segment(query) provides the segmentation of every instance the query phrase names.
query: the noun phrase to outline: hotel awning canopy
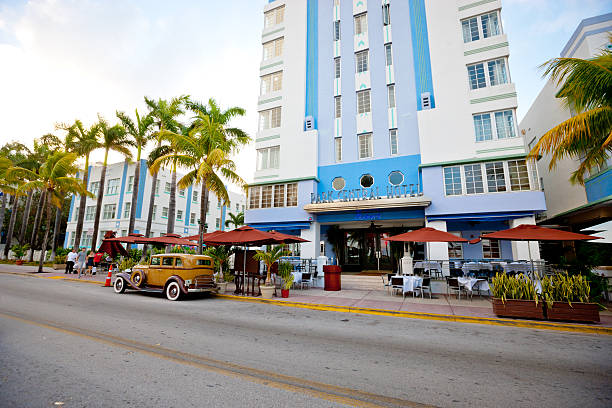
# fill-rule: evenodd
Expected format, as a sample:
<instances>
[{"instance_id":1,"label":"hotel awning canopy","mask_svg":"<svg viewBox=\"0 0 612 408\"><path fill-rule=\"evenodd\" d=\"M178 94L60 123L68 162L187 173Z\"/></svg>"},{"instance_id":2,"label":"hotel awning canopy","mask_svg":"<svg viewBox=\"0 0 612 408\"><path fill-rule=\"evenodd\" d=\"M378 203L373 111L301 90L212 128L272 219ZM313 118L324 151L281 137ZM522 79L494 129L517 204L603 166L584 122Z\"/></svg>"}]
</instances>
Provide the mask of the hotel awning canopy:
<instances>
[{"instance_id":1,"label":"hotel awning canopy","mask_svg":"<svg viewBox=\"0 0 612 408\"><path fill-rule=\"evenodd\" d=\"M365 199L344 201L325 202L308 204L304 206L304 210L310 213L316 213L360 210L375 209L386 209L412 207L428 207L431 203L431 199L423 196L416 196L412 197L384 198Z\"/></svg>"}]
</instances>

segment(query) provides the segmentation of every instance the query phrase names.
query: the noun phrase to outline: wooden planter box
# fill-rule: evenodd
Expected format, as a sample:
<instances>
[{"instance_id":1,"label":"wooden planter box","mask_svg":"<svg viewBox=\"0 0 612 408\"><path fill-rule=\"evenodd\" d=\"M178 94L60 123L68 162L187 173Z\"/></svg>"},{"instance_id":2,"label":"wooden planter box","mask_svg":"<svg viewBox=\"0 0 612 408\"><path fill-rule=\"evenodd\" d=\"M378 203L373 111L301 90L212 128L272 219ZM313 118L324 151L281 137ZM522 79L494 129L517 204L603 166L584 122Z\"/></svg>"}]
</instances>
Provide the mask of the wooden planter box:
<instances>
[{"instance_id":1,"label":"wooden planter box","mask_svg":"<svg viewBox=\"0 0 612 408\"><path fill-rule=\"evenodd\" d=\"M542 302L535 303L535 301L510 299L503 302L498 298L492 298L493 311L497 316L506 317L526 318L531 319L544 319L544 308Z\"/></svg>"},{"instance_id":2,"label":"wooden planter box","mask_svg":"<svg viewBox=\"0 0 612 408\"><path fill-rule=\"evenodd\" d=\"M549 320L584 322L600 322L599 309L599 305L592 303L586 303L572 302L571 306L566 302L554 302L552 308L547 308L547 316Z\"/></svg>"}]
</instances>

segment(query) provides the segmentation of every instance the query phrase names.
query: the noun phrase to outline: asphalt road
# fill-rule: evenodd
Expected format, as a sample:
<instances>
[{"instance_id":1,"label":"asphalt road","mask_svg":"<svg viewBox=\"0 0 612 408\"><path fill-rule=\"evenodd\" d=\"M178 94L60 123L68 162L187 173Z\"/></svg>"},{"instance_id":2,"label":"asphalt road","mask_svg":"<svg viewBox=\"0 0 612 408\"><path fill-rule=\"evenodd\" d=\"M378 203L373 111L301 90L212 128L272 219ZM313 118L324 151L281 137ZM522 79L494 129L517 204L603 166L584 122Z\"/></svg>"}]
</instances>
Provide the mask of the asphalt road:
<instances>
[{"instance_id":1,"label":"asphalt road","mask_svg":"<svg viewBox=\"0 0 612 408\"><path fill-rule=\"evenodd\" d=\"M0 274L0 407L266 407L407 406L506 407L612 407L612 336L583 334L309 310L202 297L172 303L159 296L128 293L121 295L96 285Z\"/></svg>"}]
</instances>

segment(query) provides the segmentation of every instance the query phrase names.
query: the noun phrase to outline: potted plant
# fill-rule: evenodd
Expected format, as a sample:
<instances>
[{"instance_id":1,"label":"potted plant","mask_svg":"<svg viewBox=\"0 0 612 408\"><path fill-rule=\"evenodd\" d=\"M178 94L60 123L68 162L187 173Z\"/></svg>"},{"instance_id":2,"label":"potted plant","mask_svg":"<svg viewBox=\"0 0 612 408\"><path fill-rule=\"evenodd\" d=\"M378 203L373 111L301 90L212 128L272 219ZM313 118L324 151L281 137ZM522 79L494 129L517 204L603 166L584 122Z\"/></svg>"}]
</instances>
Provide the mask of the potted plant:
<instances>
[{"instance_id":1,"label":"potted plant","mask_svg":"<svg viewBox=\"0 0 612 408\"><path fill-rule=\"evenodd\" d=\"M286 249L282 246L269 246L266 251L258 250L254 256L254 259L264 262L267 268L267 273L266 280L264 285L260 287L262 298L271 299L273 295L275 290L275 286L271 279L271 273L274 263L278 261L280 258L286 254Z\"/></svg>"},{"instance_id":2,"label":"potted plant","mask_svg":"<svg viewBox=\"0 0 612 408\"><path fill-rule=\"evenodd\" d=\"M600 322L598 303L589 303L590 286L585 276L581 275L568 276L567 272L551 276L546 276L542 281L542 296L545 303L547 318L551 320L573 321L580 322Z\"/></svg>"},{"instance_id":3,"label":"potted plant","mask_svg":"<svg viewBox=\"0 0 612 408\"><path fill-rule=\"evenodd\" d=\"M213 247L208 247L205 252L205 254L211 257L215 263L215 264L219 266L219 272L216 276L216 281L218 288L218 293L225 293L228 283L226 278L225 280L226 275L224 266L228 264L230 253L229 246L217 246Z\"/></svg>"},{"instance_id":4,"label":"potted plant","mask_svg":"<svg viewBox=\"0 0 612 408\"><path fill-rule=\"evenodd\" d=\"M65 270L66 268L66 260L67 256L62 254L56 254L54 262L52 268L55 270Z\"/></svg>"},{"instance_id":5,"label":"potted plant","mask_svg":"<svg viewBox=\"0 0 612 408\"><path fill-rule=\"evenodd\" d=\"M24 255L25 255L29 248L29 244L26 244L22 245L16 244L11 247L11 251L13 252L16 259L15 263L17 264L15 265L21 265L25 262L22 259Z\"/></svg>"},{"instance_id":6,"label":"potted plant","mask_svg":"<svg viewBox=\"0 0 612 408\"><path fill-rule=\"evenodd\" d=\"M289 298L289 291L294 281L294 275L292 274L293 266L290 262L281 262L278 267L278 271L279 275L282 279L282 283L281 294L282 298Z\"/></svg>"},{"instance_id":7,"label":"potted plant","mask_svg":"<svg viewBox=\"0 0 612 408\"><path fill-rule=\"evenodd\" d=\"M544 319L544 309L538 298L534 283L527 276L509 276L504 273L498 274L492 280L493 287L492 292L493 297L492 302L493 310L496 315L506 317L512 317L536 319Z\"/></svg>"}]
</instances>

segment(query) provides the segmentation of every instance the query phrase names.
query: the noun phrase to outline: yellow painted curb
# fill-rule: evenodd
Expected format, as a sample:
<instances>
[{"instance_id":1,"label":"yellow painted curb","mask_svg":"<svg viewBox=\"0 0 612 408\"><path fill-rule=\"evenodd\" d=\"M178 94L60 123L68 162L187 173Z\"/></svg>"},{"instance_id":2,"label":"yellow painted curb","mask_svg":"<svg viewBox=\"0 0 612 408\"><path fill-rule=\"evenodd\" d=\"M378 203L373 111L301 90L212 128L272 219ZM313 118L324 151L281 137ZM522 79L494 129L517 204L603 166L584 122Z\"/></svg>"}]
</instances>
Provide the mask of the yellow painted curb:
<instances>
[{"instance_id":1,"label":"yellow painted curb","mask_svg":"<svg viewBox=\"0 0 612 408\"><path fill-rule=\"evenodd\" d=\"M217 297L240 301L263 303L286 307L292 307L315 310L365 314L420 319L426 320L445 321L465 323L537 329L597 334L612 335L612 327L605 327L590 325L585 325L566 323L559 323L539 321L519 320L510 319L464 316L416 312L397 311L384 309L365 308L287 301L283 301L272 299L266 299L220 294L216 294Z\"/></svg>"}]
</instances>

